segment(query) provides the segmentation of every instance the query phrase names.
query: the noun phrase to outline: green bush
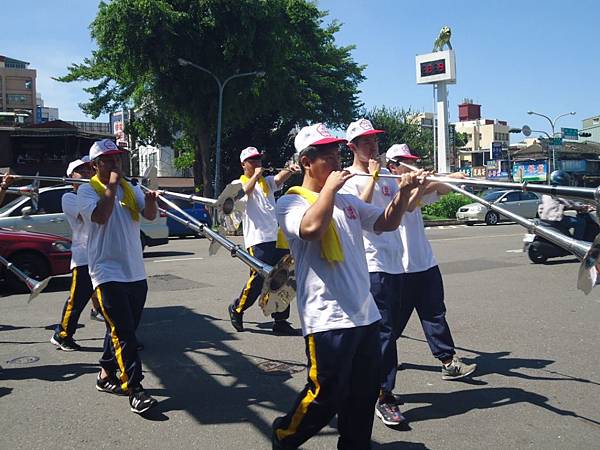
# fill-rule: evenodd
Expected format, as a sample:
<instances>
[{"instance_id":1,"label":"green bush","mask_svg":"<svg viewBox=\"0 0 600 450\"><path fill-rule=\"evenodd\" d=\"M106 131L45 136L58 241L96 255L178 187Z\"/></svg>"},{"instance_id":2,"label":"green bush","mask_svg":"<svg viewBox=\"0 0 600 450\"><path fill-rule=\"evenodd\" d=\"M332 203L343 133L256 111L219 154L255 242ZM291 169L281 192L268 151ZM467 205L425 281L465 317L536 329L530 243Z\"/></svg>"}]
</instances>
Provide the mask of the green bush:
<instances>
[{"instance_id":1,"label":"green bush","mask_svg":"<svg viewBox=\"0 0 600 450\"><path fill-rule=\"evenodd\" d=\"M459 208L467 204L472 203L470 199L463 195L453 192L443 196L435 203L423 207L422 210L423 214L427 215L454 219Z\"/></svg>"}]
</instances>

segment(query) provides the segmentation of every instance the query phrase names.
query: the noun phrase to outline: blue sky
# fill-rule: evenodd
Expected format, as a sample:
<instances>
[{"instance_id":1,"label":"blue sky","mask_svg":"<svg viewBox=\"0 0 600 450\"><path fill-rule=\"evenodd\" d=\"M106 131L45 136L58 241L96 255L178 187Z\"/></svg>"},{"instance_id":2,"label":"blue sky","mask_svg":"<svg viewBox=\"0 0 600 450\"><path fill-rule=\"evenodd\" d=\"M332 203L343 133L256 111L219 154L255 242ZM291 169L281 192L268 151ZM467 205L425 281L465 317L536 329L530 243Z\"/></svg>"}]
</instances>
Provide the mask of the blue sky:
<instances>
[{"instance_id":1,"label":"blue sky","mask_svg":"<svg viewBox=\"0 0 600 450\"><path fill-rule=\"evenodd\" d=\"M379 106L398 107L433 111L432 87L415 84L415 54L430 52L440 28L445 24L452 28L452 43L457 57L457 84L449 87L450 120L457 121L458 105L466 96L481 105L484 118L507 120L515 128L527 123L534 129L549 130L549 125L543 118L527 116L528 109L554 117L570 110L578 114L561 119L558 125L579 128L583 119L600 113L600 50L597 31L600 20L600 2L589 0L574 2L551 0L462 1L346 0L320 0L319 7L330 12L325 21L338 20L344 24L336 39L340 45L356 44L353 56L358 63L367 65L366 80L361 86L361 98L367 107ZM8 2L1 7L3 30L0 42L0 54L28 61L38 72L38 86L47 106L58 106L63 120L88 120L76 105L87 99L81 84L64 84L53 81L50 77L64 74L67 65L78 62L90 54L94 44L89 35L88 25L95 17L98 0L32 0L25 13L19 2Z\"/></svg>"}]
</instances>

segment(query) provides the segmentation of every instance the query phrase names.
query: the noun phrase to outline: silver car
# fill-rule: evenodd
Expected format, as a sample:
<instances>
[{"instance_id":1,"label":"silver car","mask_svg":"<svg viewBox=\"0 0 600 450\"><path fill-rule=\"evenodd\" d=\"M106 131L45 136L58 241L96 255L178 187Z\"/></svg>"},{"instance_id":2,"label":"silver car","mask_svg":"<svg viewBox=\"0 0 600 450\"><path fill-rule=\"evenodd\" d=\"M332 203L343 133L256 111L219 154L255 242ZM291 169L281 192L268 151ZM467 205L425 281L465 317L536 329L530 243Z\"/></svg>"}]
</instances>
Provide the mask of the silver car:
<instances>
[{"instance_id":1,"label":"silver car","mask_svg":"<svg viewBox=\"0 0 600 450\"><path fill-rule=\"evenodd\" d=\"M499 190L485 192L482 196L483 199L495 204L522 217L530 219L536 217L540 199L537 194L530 192L525 192L514 190ZM501 220L508 220L496 212L489 209L480 203L472 203L459 208L456 214L456 218L460 221L470 225L483 222L489 225L495 225Z\"/></svg>"},{"instance_id":2,"label":"silver car","mask_svg":"<svg viewBox=\"0 0 600 450\"><path fill-rule=\"evenodd\" d=\"M62 210L62 196L73 189L69 186L43 188L39 189L39 198L37 211L33 209L31 199L25 196L20 196L0 209L0 227L4 227L28 231L47 233L71 238L71 229ZM168 236L169 232L165 217L161 216L152 221L141 218L141 237L142 247L160 245L168 243Z\"/></svg>"}]
</instances>

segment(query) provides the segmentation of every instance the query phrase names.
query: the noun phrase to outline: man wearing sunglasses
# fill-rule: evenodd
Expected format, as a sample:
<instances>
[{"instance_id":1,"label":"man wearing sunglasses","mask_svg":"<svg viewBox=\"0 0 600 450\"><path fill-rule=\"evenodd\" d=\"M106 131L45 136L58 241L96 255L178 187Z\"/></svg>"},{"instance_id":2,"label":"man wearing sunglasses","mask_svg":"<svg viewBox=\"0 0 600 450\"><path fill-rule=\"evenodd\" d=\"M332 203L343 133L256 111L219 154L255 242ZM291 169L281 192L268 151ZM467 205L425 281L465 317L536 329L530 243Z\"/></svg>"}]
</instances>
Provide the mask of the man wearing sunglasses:
<instances>
[{"instance_id":1,"label":"man wearing sunglasses","mask_svg":"<svg viewBox=\"0 0 600 450\"><path fill-rule=\"evenodd\" d=\"M278 226L275 214L275 201L274 192L280 189L289 177L300 170L298 165L293 164L273 176L263 176L262 153L254 147L247 147L240 153L240 160L244 173L241 178L245 195L241 201L245 202L245 213L243 217L243 232L245 246L249 254L270 265L275 265L289 250L276 248ZM244 331L243 318L244 312L256 302L262 291L264 279L257 271L251 269L249 278L240 295L228 308L230 319L233 326L238 332ZM285 311L273 313L274 324L272 330L274 334L294 336L300 335L299 330L294 329L288 321L290 311L289 306Z\"/></svg>"}]
</instances>

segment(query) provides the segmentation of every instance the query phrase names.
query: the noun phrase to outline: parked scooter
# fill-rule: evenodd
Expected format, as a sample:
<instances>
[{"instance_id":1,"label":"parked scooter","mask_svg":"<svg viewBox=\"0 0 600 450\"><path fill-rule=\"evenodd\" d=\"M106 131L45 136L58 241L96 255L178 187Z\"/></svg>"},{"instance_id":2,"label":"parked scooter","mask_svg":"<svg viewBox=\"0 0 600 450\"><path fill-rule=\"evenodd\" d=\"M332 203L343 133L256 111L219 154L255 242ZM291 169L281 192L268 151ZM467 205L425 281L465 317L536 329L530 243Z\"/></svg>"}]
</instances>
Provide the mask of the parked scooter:
<instances>
[{"instance_id":1,"label":"parked scooter","mask_svg":"<svg viewBox=\"0 0 600 450\"><path fill-rule=\"evenodd\" d=\"M547 259L566 256L570 255L571 253L545 239L533 234L526 234L523 240L524 246L523 251L527 253L530 260L534 263L538 264L545 263ZM582 241L593 242L595 237L600 233L600 226L595 211L582 211L577 213L577 218L585 221L585 226ZM572 236L569 230L563 227L557 226L556 222L545 221L540 219L536 219L539 224L553 228L568 236Z\"/></svg>"}]
</instances>

